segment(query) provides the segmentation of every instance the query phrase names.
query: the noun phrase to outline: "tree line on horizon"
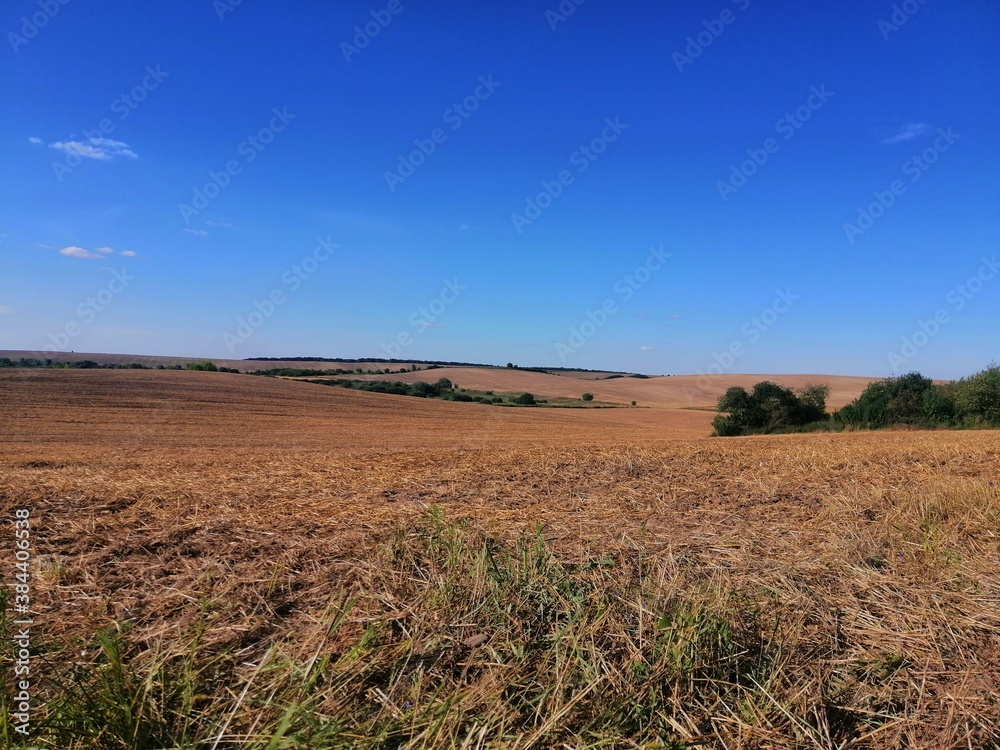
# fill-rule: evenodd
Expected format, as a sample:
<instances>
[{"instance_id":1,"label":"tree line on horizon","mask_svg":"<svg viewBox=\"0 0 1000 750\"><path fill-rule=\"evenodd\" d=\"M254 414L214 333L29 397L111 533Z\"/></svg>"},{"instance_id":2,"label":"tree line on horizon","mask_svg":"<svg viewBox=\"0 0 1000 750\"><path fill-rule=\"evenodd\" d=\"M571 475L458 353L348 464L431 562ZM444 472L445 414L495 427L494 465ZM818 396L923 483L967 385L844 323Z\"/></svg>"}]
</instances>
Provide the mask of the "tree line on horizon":
<instances>
[{"instance_id":1,"label":"tree line on horizon","mask_svg":"<svg viewBox=\"0 0 1000 750\"><path fill-rule=\"evenodd\" d=\"M987 369L960 380L938 384L917 372L870 383L857 399L830 414L825 410L830 387L823 385L811 385L795 390L767 381L759 382L749 391L742 387L731 387L719 400L717 406L718 416L713 420L714 436L732 436L814 431L840 431L850 429L880 429L898 425L922 428L983 429L1000 428L1000 366L992 365Z\"/></svg>"}]
</instances>

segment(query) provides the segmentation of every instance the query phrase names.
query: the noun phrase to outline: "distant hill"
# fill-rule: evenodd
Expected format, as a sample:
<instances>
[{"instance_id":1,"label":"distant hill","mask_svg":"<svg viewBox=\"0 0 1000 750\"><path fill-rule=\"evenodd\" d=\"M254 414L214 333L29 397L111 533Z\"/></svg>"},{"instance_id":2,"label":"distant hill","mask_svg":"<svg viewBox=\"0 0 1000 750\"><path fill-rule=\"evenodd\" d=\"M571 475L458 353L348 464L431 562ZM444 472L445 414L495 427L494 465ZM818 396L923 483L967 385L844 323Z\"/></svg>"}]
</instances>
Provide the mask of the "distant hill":
<instances>
[{"instance_id":1,"label":"distant hill","mask_svg":"<svg viewBox=\"0 0 1000 750\"><path fill-rule=\"evenodd\" d=\"M712 409L726 389L732 386L750 387L761 380L770 380L786 387L798 388L808 384L825 384L832 388L827 408L837 408L855 399L874 378L853 376L785 374L781 375L728 374L708 376L697 375L630 377L628 373L577 369L517 368L410 360L309 358L300 360L254 359L214 359L216 365L246 372L282 368L306 370L347 369L378 370L380 374L352 376L361 379L397 380L410 383L447 377L463 388L504 392L529 392L542 397L566 397L577 398L585 392L593 393L598 401L626 403L636 401L639 406L673 409ZM89 360L102 364L126 365L136 363L150 368L180 366L205 360L205 358L71 352L44 353L9 350L0 352L0 356L15 360L24 357L45 357L57 362ZM398 372L412 365L422 368L412 372Z\"/></svg>"}]
</instances>

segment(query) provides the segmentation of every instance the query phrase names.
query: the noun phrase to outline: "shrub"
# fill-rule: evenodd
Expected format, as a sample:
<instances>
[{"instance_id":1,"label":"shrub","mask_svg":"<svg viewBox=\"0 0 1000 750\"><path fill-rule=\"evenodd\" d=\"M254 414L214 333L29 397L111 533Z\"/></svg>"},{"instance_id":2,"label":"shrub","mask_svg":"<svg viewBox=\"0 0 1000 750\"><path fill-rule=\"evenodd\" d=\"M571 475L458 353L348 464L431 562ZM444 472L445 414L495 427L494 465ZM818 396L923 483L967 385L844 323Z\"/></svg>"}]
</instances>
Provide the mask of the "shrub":
<instances>
[{"instance_id":1,"label":"shrub","mask_svg":"<svg viewBox=\"0 0 1000 750\"><path fill-rule=\"evenodd\" d=\"M434 395L433 387L427 383L422 381L418 381L411 385L407 391L407 395L425 398Z\"/></svg>"},{"instance_id":2,"label":"shrub","mask_svg":"<svg viewBox=\"0 0 1000 750\"><path fill-rule=\"evenodd\" d=\"M210 371L214 372L218 371L217 365L210 361L204 361L200 362L193 362L186 365L186 370L197 371Z\"/></svg>"},{"instance_id":3,"label":"shrub","mask_svg":"<svg viewBox=\"0 0 1000 750\"><path fill-rule=\"evenodd\" d=\"M1000 426L1000 366L993 365L987 369L952 385L952 389L956 411L966 424L972 425Z\"/></svg>"},{"instance_id":4,"label":"shrub","mask_svg":"<svg viewBox=\"0 0 1000 750\"><path fill-rule=\"evenodd\" d=\"M825 408L825 402L830 390L827 386L808 385L797 392L768 381L756 383L750 393L741 387L730 387L720 399L717 406L720 415L713 420L714 434L721 436L731 436L774 432L822 421L828 418Z\"/></svg>"},{"instance_id":5,"label":"shrub","mask_svg":"<svg viewBox=\"0 0 1000 750\"><path fill-rule=\"evenodd\" d=\"M927 395L934 387L933 381L915 372L896 378L892 378L869 384L859 398L837 411L834 417L838 422L868 428L884 427L893 424L923 424L927 422L925 407L926 399L933 397Z\"/></svg>"},{"instance_id":6,"label":"shrub","mask_svg":"<svg viewBox=\"0 0 1000 750\"><path fill-rule=\"evenodd\" d=\"M521 405L535 405L536 401L534 395L530 393L526 392L516 397L514 403Z\"/></svg>"},{"instance_id":7,"label":"shrub","mask_svg":"<svg viewBox=\"0 0 1000 750\"><path fill-rule=\"evenodd\" d=\"M581 397L582 400L588 402L592 401L594 398L594 394L587 392L589 393L584 393Z\"/></svg>"}]
</instances>

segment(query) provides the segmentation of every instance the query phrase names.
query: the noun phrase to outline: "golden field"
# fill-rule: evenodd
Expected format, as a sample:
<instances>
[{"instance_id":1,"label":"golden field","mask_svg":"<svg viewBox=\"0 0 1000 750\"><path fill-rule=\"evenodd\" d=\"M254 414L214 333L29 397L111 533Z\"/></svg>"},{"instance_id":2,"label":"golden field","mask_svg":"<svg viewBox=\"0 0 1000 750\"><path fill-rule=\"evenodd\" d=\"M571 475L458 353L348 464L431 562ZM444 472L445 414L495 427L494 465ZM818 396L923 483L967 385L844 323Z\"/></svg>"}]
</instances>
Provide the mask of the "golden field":
<instances>
[{"instance_id":1,"label":"golden field","mask_svg":"<svg viewBox=\"0 0 1000 750\"><path fill-rule=\"evenodd\" d=\"M42 712L36 741L47 747L447 747L1000 748L1000 433L899 431L712 439L708 407L728 385L750 385L764 376L719 376L708 386L677 378L588 380L561 375L448 368L389 379L453 378L461 387L571 396L588 389L602 401L635 401L653 408L593 409L504 408L356 392L307 383L218 373L158 371L12 370L0 372L0 498L6 519L18 508L31 509L34 549L33 592ZM120 675L119 696L82 711L61 699L71 682L85 695L102 694L110 675ZM816 377L784 382L831 382L835 406L854 398L869 380ZM124 665L117 665L102 629L119 637Z\"/></svg>"}]
</instances>

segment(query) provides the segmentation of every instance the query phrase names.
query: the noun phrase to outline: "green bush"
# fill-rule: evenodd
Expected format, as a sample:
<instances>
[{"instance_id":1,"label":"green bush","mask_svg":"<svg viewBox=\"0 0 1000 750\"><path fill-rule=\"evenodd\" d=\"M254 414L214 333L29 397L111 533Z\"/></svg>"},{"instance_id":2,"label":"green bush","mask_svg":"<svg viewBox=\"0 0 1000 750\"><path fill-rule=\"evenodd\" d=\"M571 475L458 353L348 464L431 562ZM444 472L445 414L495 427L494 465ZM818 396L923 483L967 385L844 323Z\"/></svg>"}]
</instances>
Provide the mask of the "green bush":
<instances>
[{"instance_id":1,"label":"green bush","mask_svg":"<svg viewBox=\"0 0 1000 750\"><path fill-rule=\"evenodd\" d=\"M217 365L210 361L204 361L200 362L193 362L186 365L186 370L197 371L210 371L214 372L218 371Z\"/></svg>"},{"instance_id":2,"label":"green bush","mask_svg":"<svg viewBox=\"0 0 1000 750\"><path fill-rule=\"evenodd\" d=\"M521 394L514 399L514 403L521 405L535 405L536 401L534 395L530 393L526 392Z\"/></svg>"},{"instance_id":3,"label":"green bush","mask_svg":"<svg viewBox=\"0 0 1000 750\"><path fill-rule=\"evenodd\" d=\"M1000 427L1000 367L992 365L985 370L956 382L937 384L918 373L871 383L857 399L836 412L833 417L838 424L873 429L902 424L930 427Z\"/></svg>"},{"instance_id":4,"label":"green bush","mask_svg":"<svg viewBox=\"0 0 1000 750\"><path fill-rule=\"evenodd\" d=\"M1000 426L1000 366L992 365L988 369L953 384L952 388L957 415L969 426Z\"/></svg>"},{"instance_id":5,"label":"green bush","mask_svg":"<svg viewBox=\"0 0 1000 750\"><path fill-rule=\"evenodd\" d=\"M714 434L724 436L771 433L827 420L825 401L829 394L829 387L819 385L808 385L797 392L768 381L763 381L754 385L751 393L738 386L729 388L719 401L717 407L720 414L713 420Z\"/></svg>"},{"instance_id":6,"label":"green bush","mask_svg":"<svg viewBox=\"0 0 1000 750\"><path fill-rule=\"evenodd\" d=\"M885 427L894 424L924 424L928 421L925 408L928 399L935 398L927 395L935 387L932 380L914 372L898 378L892 378L869 384L859 398L834 413L834 419L840 423L867 428ZM934 403L933 408L940 408L940 404Z\"/></svg>"},{"instance_id":7,"label":"green bush","mask_svg":"<svg viewBox=\"0 0 1000 750\"><path fill-rule=\"evenodd\" d=\"M594 394L587 392L589 393L586 393L582 394L581 399L584 401L588 402L593 401L594 397Z\"/></svg>"}]
</instances>

